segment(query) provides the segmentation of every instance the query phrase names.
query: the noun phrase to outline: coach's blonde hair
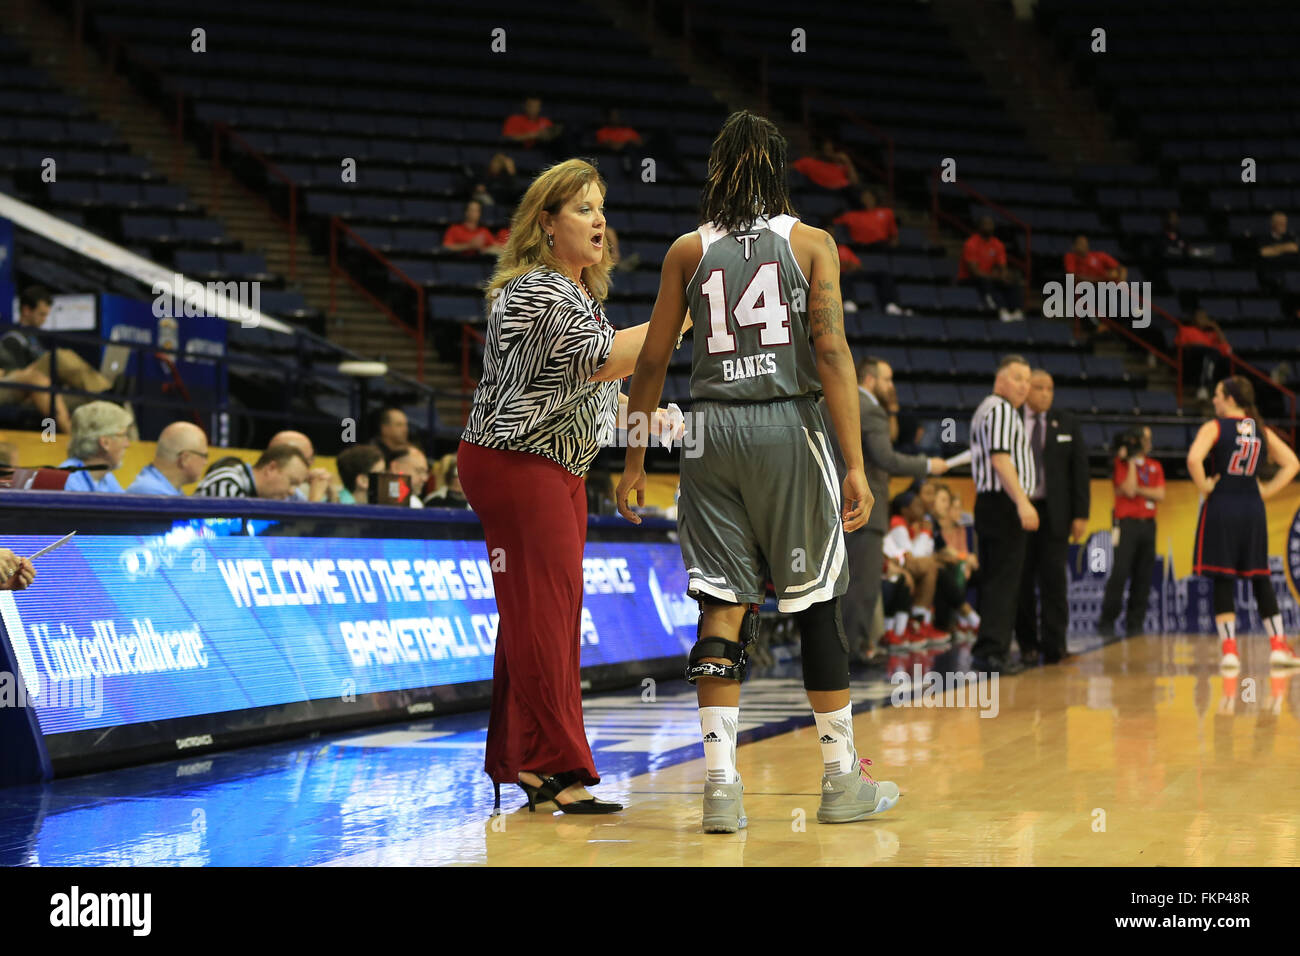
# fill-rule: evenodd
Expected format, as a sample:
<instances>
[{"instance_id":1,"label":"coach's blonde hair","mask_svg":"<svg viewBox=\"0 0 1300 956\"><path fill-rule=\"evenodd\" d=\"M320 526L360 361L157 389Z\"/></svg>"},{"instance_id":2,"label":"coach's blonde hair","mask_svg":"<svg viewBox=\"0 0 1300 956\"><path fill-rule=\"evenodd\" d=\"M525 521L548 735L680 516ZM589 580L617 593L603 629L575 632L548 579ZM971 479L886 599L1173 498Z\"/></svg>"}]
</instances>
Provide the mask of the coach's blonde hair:
<instances>
[{"instance_id":1,"label":"coach's blonde hair","mask_svg":"<svg viewBox=\"0 0 1300 956\"><path fill-rule=\"evenodd\" d=\"M72 415L71 421L72 429L68 452L70 457L85 461L106 454L99 440L122 432L129 432L135 420L129 411L111 402L96 400L79 407Z\"/></svg>"},{"instance_id":2,"label":"coach's blonde hair","mask_svg":"<svg viewBox=\"0 0 1300 956\"><path fill-rule=\"evenodd\" d=\"M541 265L563 273L562 264L546 241L540 218L542 210L556 215L568 201L592 183L596 184L603 198L608 187L593 164L580 159L570 159L550 167L539 174L520 201L511 220L509 238L486 290L490 300L511 280ZM601 263L583 268L582 277L596 301L605 301L610 283L609 277L615 262L607 239L603 244Z\"/></svg>"}]
</instances>

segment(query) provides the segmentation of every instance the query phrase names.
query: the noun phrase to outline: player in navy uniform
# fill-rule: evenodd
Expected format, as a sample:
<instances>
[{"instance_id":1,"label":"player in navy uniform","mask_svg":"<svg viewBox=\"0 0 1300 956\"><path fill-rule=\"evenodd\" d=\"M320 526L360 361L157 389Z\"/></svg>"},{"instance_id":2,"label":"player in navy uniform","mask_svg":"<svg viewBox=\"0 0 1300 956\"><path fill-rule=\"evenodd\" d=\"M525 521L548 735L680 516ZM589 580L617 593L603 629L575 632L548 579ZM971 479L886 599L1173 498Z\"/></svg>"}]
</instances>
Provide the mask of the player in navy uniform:
<instances>
[{"instance_id":1,"label":"player in navy uniform","mask_svg":"<svg viewBox=\"0 0 1300 956\"><path fill-rule=\"evenodd\" d=\"M1188 470L1198 489L1205 495L1196 533L1193 573L1213 578L1215 620L1222 647L1222 668L1233 669L1240 667L1235 638L1235 579L1240 576L1251 580L1261 619L1270 639L1270 664L1276 666L1300 666L1300 659L1287 643L1268 566L1265 501L1290 483L1300 469L1295 452L1271 429L1264 426L1255 407L1253 386L1244 376L1231 376L1216 385L1213 400L1216 418L1202 425L1187 455ZM1261 465L1270 459L1279 467L1274 477L1262 485L1256 476ZM1210 466L1208 479L1205 464L1208 456Z\"/></svg>"},{"instance_id":2,"label":"player in navy uniform","mask_svg":"<svg viewBox=\"0 0 1300 956\"><path fill-rule=\"evenodd\" d=\"M836 241L825 232L802 223L793 215L786 186L786 142L773 123L743 110L729 116L712 146L698 229L676 239L664 259L658 298L629 389L628 423L646 415L661 392L672 349L687 309L694 318L691 393L699 456L682 456L678 527L690 595L702 605L696 643L690 654L686 677L697 684L706 767L703 807L704 832L732 833L747 825L735 755L746 644L753 638L766 581L771 581L781 611L795 615L801 634L804 684L814 713L824 766L818 820L827 824L858 821L890 809L900 797L895 783L870 779L854 746L849 687L849 651L838 602L849 584L844 534L865 525L873 500L863 467L857 384L844 332ZM630 427L624 473L616 496L621 514L637 522L626 501L633 490L644 503L644 449ZM847 465L842 491L818 404L822 391Z\"/></svg>"}]
</instances>

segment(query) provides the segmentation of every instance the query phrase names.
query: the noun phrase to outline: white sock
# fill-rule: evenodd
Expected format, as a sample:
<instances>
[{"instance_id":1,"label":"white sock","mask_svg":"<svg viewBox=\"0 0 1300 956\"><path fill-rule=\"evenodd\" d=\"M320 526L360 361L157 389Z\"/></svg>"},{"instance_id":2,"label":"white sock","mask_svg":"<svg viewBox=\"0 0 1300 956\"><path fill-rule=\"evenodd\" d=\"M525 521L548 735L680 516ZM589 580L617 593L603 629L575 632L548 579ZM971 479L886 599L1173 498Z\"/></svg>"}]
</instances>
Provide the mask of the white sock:
<instances>
[{"instance_id":1,"label":"white sock","mask_svg":"<svg viewBox=\"0 0 1300 956\"><path fill-rule=\"evenodd\" d=\"M914 606L912 610L912 616L918 618L924 623L928 624L931 623L932 617L932 612L928 608Z\"/></svg>"},{"instance_id":2,"label":"white sock","mask_svg":"<svg viewBox=\"0 0 1300 956\"><path fill-rule=\"evenodd\" d=\"M815 720L827 775L846 773L852 769L855 757L851 708L850 704L839 710L829 713L814 713Z\"/></svg>"},{"instance_id":3,"label":"white sock","mask_svg":"<svg viewBox=\"0 0 1300 956\"><path fill-rule=\"evenodd\" d=\"M706 783L732 784L739 780L736 768L736 742L739 707L699 707L706 763Z\"/></svg>"},{"instance_id":4,"label":"white sock","mask_svg":"<svg viewBox=\"0 0 1300 956\"><path fill-rule=\"evenodd\" d=\"M1220 621L1216 620L1216 627L1221 640L1231 639L1235 639L1235 619L1230 619L1226 621Z\"/></svg>"},{"instance_id":5,"label":"white sock","mask_svg":"<svg viewBox=\"0 0 1300 956\"><path fill-rule=\"evenodd\" d=\"M1267 633L1270 638L1275 638L1284 635L1282 620L1282 615L1279 613L1264 619L1264 625Z\"/></svg>"},{"instance_id":6,"label":"white sock","mask_svg":"<svg viewBox=\"0 0 1300 956\"><path fill-rule=\"evenodd\" d=\"M898 635L902 635L906 633L908 621L908 616L907 612L898 612L893 618L892 630Z\"/></svg>"}]
</instances>

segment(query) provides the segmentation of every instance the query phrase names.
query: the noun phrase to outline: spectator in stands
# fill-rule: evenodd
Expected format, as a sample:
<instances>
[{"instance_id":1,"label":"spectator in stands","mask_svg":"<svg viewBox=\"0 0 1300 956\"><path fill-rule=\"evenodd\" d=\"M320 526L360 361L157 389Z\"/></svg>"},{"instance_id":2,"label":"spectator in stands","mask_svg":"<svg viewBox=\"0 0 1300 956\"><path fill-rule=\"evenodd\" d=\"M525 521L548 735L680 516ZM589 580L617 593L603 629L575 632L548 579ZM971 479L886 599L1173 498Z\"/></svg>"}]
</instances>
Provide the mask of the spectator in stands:
<instances>
[{"instance_id":1,"label":"spectator in stands","mask_svg":"<svg viewBox=\"0 0 1300 956\"><path fill-rule=\"evenodd\" d=\"M170 424L161 431L157 443L155 457L126 489L129 494L160 495L182 495L182 486L199 481L207 464L209 449L207 438L203 430L193 423L177 421Z\"/></svg>"},{"instance_id":2,"label":"spectator in stands","mask_svg":"<svg viewBox=\"0 0 1300 956\"><path fill-rule=\"evenodd\" d=\"M1183 348L1183 384L1197 384L1197 399L1208 400L1214 383L1228 376L1231 371L1230 357L1232 350L1220 326L1211 319L1204 308L1199 308L1194 312L1193 321L1180 327L1174 343Z\"/></svg>"},{"instance_id":3,"label":"spectator in stands","mask_svg":"<svg viewBox=\"0 0 1300 956\"><path fill-rule=\"evenodd\" d=\"M453 461L444 474L444 482L439 488L427 495L424 499L424 506L429 507L435 507L459 509L468 509L469 507L463 488L460 482L457 464ZM612 504L612 485L610 485L610 499ZM610 513L614 513L615 509L611 509Z\"/></svg>"},{"instance_id":4,"label":"spectator in stands","mask_svg":"<svg viewBox=\"0 0 1300 956\"><path fill-rule=\"evenodd\" d=\"M309 471L305 487L300 485L295 488L290 500L321 502L329 500L330 491L333 477L327 469L315 467L315 457L313 444L308 436L300 432L287 430L277 433L268 444L268 447L280 444L286 444L298 448L309 467Z\"/></svg>"},{"instance_id":5,"label":"spectator in stands","mask_svg":"<svg viewBox=\"0 0 1300 956\"><path fill-rule=\"evenodd\" d=\"M377 433L370 443L383 453L386 465L391 462L394 456L409 446L409 423L406 414L397 406L388 406L381 410L377 419Z\"/></svg>"},{"instance_id":6,"label":"spectator in stands","mask_svg":"<svg viewBox=\"0 0 1300 956\"><path fill-rule=\"evenodd\" d=\"M1178 261L1187 257L1190 251L1187 243L1181 232L1179 214L1176 210L1168 210L1164 217L1161 236L1154 241L1152 258L1168 261Z\"/></svg>"},{"instance_id":7,"label":"spectator in stands","mask_svg":"<svg viewBox=\"0 0 1300 956\"><path fill-rule=\"evenodd\" d=\"M876 192L870 188L865 188L858 194L863 208L842 213L834 219L830 230L842 241L842 231L836 226L846 228L851 242L866 252L875 253L898 245L898 229L892 208L878 206ZM861 269L874 286L878 305L891 315L911 314L910 310L901 309L897 301L897 288L893 277L883 261L870 255L865 263L857 254L857 249L840 241L839 248L842 272L850 274Z\"/></svg>"},{"instance_id":8,"label":"spectator in stands","mask_svg":"<svg viewBox=\"0 0 1300 956\"><path fill-rule=\"evenodd\" d=\"M834 218L833 223L847 228L851 242L861 246L897 247L899 243L899 232L893 208L879 205L879 197L875 189L866 186L859 193L861 208L849 210Z\"/></svg>"},{"instance_id":9,"label":"spectator in stands","mask_svg":"<svg viewBox=\"0 0 1300 956\"><path fill-rule=\"evenodd\" d=\"M407 477L411 486L410 507L419 508L424 507L423 498L429 475L429 467L427 459L422 450L414 445L410 445L389 460L388 471Z\"/></svg>"},{"instance_id":10,"label":"spectator in stands","mask_svg":"<svg viewBox=\"0 0 1300 956\"><path fill-rule=\"evenodd\" d=\"M644 142L639 132L635 129L622 123L619 112L616 108L611 108L607 110L605 122L595 133L596 143L602 148L619 152L624 151L628 145L642 146Z\"/></svg>"},{"instance_id":11,"label":"spectator in stands","mask_svg":"<svg viewBox=\"0 0 1300 956\"><path fill-rule=\"evenodd\" d=\"M68 459L60 464L60 468L90 468L94 470L73 472L63 488L67 491L124 492L122 487L112 472L121 466L126 451L130 444L134 422L130 413L120 406L104 401L92 401L80 407L73 413Z\"/></svg>"},{"instance_id":12,"label":"spectator in stands","mask_svg":"<svg viewBox=\"0 0 1300 956\"><path fill-rule=\"evenodd\" d=\"M974 522L974 518L972 514L964 510L963 503L960 493L954 490L952 493L952 499L949 514L952 520L958 525L963 528L973 528Z\"/></svg>"},{"instance_id":13,"label":"spectator in stands","mask_svg":"<svg viewBox=\"0 0 1300 956\"><path fill-rule=\"evenodd\" d=\"M1074 275L1076 284L1080 281L1127 281L1127 269L1106 252L1090 250L1087 235L1080 234L1076 238L1071 252L1066 253L1064 257L1064 271Z\"/></svg>"},{"instance_id":14,"label":"spectator in stands","mask_svg":"<svg viewBox=\"0 0 1300 956\"><path fill-rule=\"evenodd\" d=\"M470 188L470 199L477 200L484 207L498 207L508 214L516 204L525 187L525 183L520 179L513 159L505 153L495 153L482 174L475 174L466 166L468 184Z\"/></svg>"},{"instance_id":15,"label":"spectator in stands","mask_svg":"<svg viewBox=\"0 0 1300 956\"><path fill-rule=\"evenodd\" d=\"M483 204L478 200L472 199L466 203L463 221L449 226L443 236L443 248L449 251L460 252L470 255L499 253L500 249L496 242L494 232L482 223Z\"/></svg>"},{"instance_id":16,"label":"spectator in stands","mask_svg":"<svg viewBox=\"0 0 1300 956\"><path fill-rule=\"evenodd\" d=\"M968 237L963 246L957 280L974 286L982 301L990 312L997 311L1001 322L1023 320L1023 312L1019 304L1021 294L1018 281L1008 268L1005 246L995 235L995 226L992 217L985 215L979 220L977 232Z\"/></svg>"},{"instance_id":17,"label":"spectator in stands","mask_svg":"<svg viewBox=\"0 0 1300 956\"><path fill-rule=\"evenodd\" d=\"M44 324L51 310L52 294L43 286L29 286L20 296L18 325L0 338L0 382L31 385L46 388L51 386L51 355L42 342L37 332ZM71 427L68 411L89 401L86 397L77 396L65 401L63 395L52 399L50 393L30 391L16 388L0 388L0 404L18 404L29 400L44 417L53 417L58 428L68 432ZM107 391L112 385L100 372L92 368L76 353L69 349L57 349L54 355L59 383L69 388L97 393Z\"/></svg>"},{"instance_id":18,"label":"spectator in stands","mask_svg":"<svg viewBox=\"0 0 1300 956\"><path fill-rule=\"evenodd\" d=\"M1258 272L1260 283L1270 291L1279 292L1283 289L1283 271L1295 268L1300 260L1300 246L1294 233L1288 230L1288 219L1285 213L1277 210L1270 215L1270 232L1262 238L1258 245L1259 265Z\"/></svg>"},{"instance_id":19,"label":"spectator in stands","mask_svg":"<svg viewBox=\"0 0 1300 956\"><path fill-rule=\"evenodd\" d=\"M338 502L347 504L366 503L368 499L370 474L380 473L385 470L384 454L374 445L358 445L344 451L336 458L336 466L343 486L337 496Z\"/></svg>"},{"instance_id":20,"label":"spectator in stands","mask_svg":"<svg viewBox=\"0 0 1300 956\"><path fill-rule=\"evenodd\" d=\"M511 114L504 122L501 134L506 140L527 148L532 148L538 144L551 144L563 134L563 127L541 114L542 101L537 95L530 95L524 99L524 109L522 113Z\"/></svg>"},{"instance_id":21,"label":"spectator in stands","mask_svg":"<svg viewBox=\"0 0 1300 956\"><path fill-rule=\"evenodd\" d=\"M902 633L894 629L885 635L885 644L923 643L947 636L934 626L934 604L940 566L935 554L935 544L922 499L916 492L909 490L898 494L890 503L890 526L882 544L885 558L899 563L910 575L914 583L910 623Z\"/></svg>"},{"instance_id":22,"label":"spectator in stands","mask_svg":"<svg viewBox=\"0 0 1300 956\"><path fill-rule=\"evenodd\" d=\"M953 499L951 490L947 484L928 480L924 486L933 488L928 509L934 541L934 554L939 566L935 598L934 625L939 631L954 633L963 640L973 642L979 626L979 616L965 597L978 566L978 557L967 550L966 531L953 521L950 513Z\"/></svg>"},{"instance_id":23,"label":"spectator in stands","mask_svg":"<svg viewBox=\"0 0 1300 956\"><path fill-rule=\"evenodd\" d=\"M283 501L290 498L294 488L307 480L309 468L306 459L297 447L282 444L269 447L251 467L239 458L231 456L220 459L199 483L194 495L217 497L235 497L258 498Z\"/></svg>"},{"instance_id":24,"label":"spectator in stands","mask_svg":"<svg viewBox=\"0 0 1300 956\"><path fill-rule=\"evenodd\" d=\"M804 157L790 164L794 168L814 183L829 190L847 190L858 185L860 181L858 173L851 159L846 152L837 149L830 137L824 137L820 140L818 152L814 156Z\"/></svg>"}]
</instances>

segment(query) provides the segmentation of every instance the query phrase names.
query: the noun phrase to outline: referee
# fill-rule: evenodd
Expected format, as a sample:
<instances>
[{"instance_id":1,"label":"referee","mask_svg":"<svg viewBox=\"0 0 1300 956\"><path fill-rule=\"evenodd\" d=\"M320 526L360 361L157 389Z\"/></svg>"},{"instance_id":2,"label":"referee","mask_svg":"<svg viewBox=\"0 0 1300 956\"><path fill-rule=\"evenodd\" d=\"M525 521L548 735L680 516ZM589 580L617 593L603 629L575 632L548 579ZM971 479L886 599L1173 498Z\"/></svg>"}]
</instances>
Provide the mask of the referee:
<instances>
[{"instance_id":1,"label":"referee","mask_svg":"<svg viewBox=\"0 0 1300 956\"><path fill-rule=\"evenodd\" d=\"M1019 411L1030 391L1031 368L1024 357L1010 354L1001 360L992 393L980 403L971 422L971 466L977 494L974 511L981 576L979 609L981 620L977 641L972 649L972 663L976 670L1013 675L1024 669L1008 659L1029 532L1038 529L1039 515L1030 498L1036 486L1035 464Z\"/></svg>"}]
</instances>

